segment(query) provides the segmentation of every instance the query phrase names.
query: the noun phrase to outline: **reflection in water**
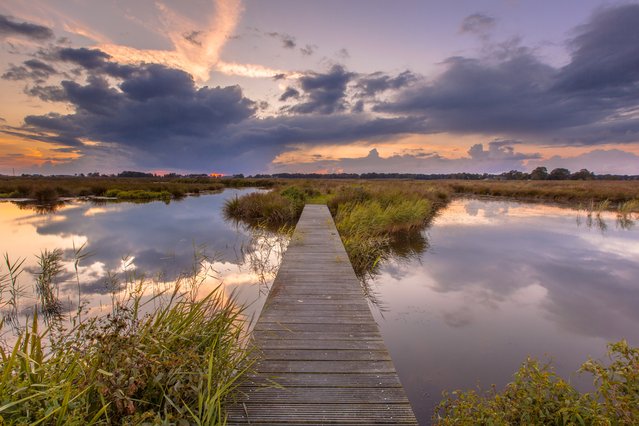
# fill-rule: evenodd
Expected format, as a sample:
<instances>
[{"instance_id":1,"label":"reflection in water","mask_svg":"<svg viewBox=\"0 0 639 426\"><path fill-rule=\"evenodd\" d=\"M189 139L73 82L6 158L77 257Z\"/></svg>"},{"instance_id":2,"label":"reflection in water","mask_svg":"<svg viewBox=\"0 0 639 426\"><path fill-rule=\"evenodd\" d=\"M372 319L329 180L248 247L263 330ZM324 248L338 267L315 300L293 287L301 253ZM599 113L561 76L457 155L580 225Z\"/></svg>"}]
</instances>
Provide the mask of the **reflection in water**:
<instances>
[{"instance_id":1,"label":"reflection in water","mask_svg":"<svg viewBox=\"0 0 639 426\"><path fill-rule=\"evenodd\" d=\"M36 258L46 250L61 249L60 270L54 285L61 313L76 313L80 303L89 314L107 313L114 298L124 290L121 286L127 282L144 282L148 284L146 291L153 293L171 286L180 276L193 275L193 268L206 272L207 280L197 288L202 295L212 290L221 282L225 292L248 306L246 313L250 316L260 311L264 300L263 296L273 280L288 240L287 235L278 235L265 230L255 233L223 220L222 209L225 200L252 190L228 190L222 193L188 198L167 205L161 201L144 204L122 203L95 203L83 201L69 201L59 205L54 210L42 211L10 203L0 203L0 252L9 254L11 263L21 262L24 271L19 280L22 289L15 312L29 316L38 302L34 287L36 273L42 269ZM7 305L9 287L2 284L3 293L1 299L3 314L7 315L12 308ZM6 265L1 265L0 278L8 272ZM79 261L77 250L83 247Z\"/></svg>"},{"instance_id":2,"label":"reflection in water","mask_svg":"<svg viewBox=\"0 0 639 426\"><path fill-rule=\"evenodd\" d=\"M633 345L639 345L639 229L620 223L617 213L598 211L581 212L555 206L509 202L472 200L458 200L452 202L435 220L428 232L429 250L413 259L385 262L372 284L387 309L383 316L374 310L385 341L420 421L429 424L433 406L440 400L442 390L474 388L480 382L485 389L493 383L500 387L511 381L512 375L527 356L552 357L558 373L585 390L590 384L590 378L573 374L589 356L603 357L608 342L625 338ZM577 227L575 217L582 217Z\"/></svg>"}]
</instances>

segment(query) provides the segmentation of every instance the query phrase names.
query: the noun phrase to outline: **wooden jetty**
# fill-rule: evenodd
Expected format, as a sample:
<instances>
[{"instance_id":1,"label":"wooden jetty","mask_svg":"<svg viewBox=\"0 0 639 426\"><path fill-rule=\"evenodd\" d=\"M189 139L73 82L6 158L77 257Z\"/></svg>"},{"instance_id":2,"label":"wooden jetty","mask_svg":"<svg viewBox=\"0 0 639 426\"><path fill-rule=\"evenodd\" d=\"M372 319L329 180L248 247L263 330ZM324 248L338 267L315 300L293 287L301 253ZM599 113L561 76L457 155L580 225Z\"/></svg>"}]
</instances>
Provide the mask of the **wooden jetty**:
<instances>
[{"instance_id":1,"label":"wooden jetty","mask_svg":"<svg viewBox=\"0 0 639 426\"><path fill-rule=\"evenodd\" d=\"M325 205L306 205L296 228L262 312L254 328L253 337L258 348L256 370L241 386L240 400L230 408L227 424L418 424L347 255L329 211Z\"/></svg>"}]
</instances>

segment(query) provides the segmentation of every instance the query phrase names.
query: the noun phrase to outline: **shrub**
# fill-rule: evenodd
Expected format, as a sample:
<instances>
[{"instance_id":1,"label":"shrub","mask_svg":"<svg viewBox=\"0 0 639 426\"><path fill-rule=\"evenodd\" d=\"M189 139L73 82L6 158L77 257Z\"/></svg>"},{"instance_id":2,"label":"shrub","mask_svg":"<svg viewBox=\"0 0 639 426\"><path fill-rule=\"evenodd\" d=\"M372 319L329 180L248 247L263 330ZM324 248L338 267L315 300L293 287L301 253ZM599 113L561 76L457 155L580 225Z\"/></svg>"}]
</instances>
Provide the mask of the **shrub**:
<instances>
[{"instance_id":1,"label":"shrub","mask_svg":"<svg viewBox=\"0 0 639 426\"><path fill-rule=\"evenodd\" d=\"M509 383L501 393L494 389L482 394L473 390L465 391L455 391L450 394L444 393L444 399L439 404L433 417L433 423L441 425L466 425L557 424L629 425L639 423L639 348L630 348L626 341L608 344L608 353L612 363L607 366L598 361L590 360L583 364L580 370L593 373L596 389L594 393L580 393L566 381L556 375L549 364L541 365L534 359L527 359L514 376L513 382Z\"/></svg>"}]
</instances>

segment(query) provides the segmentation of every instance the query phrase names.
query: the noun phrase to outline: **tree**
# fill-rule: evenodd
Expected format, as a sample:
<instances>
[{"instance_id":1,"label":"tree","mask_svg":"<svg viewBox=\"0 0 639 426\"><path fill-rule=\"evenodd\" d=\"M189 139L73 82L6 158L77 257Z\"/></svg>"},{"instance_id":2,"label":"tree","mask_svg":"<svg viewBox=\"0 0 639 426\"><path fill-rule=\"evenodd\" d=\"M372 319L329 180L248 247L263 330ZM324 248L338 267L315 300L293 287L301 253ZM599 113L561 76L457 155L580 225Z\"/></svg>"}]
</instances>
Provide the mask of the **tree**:
<instances>
[{"instance_id":1,"label":"tree","mask_svg":"<svg viewBox=\"0 0 639 426\"><path fill-rule=\"evenodd\" d=\"M588 169L581 169L580 171L576 172L571 175L571 179L576 180L590 180L594 179L594 173L589 171Z\"/></svg>"},{"instance_id":2,"label":"tree","mask_svg":"<svg viewBox=\"0 0 639 426\"><path fill-rule=\"evenodd\" d=\"M530 174L530 179L535 180L544 180L548 179L548 172L546 167L540 167L542 166L535 168Z\"/></svg>"},{"instance_id":3,"label":"tree","mask_svg":"<svg viewBox=\"0 0 639 426\"><path fill-rule=\"evenodd\" d=\"M553 180L565 180L570 178L571 174L569 170L565 168L554 168L550 173L548 177L548 179Z\"/></svg>"}]
</instances>

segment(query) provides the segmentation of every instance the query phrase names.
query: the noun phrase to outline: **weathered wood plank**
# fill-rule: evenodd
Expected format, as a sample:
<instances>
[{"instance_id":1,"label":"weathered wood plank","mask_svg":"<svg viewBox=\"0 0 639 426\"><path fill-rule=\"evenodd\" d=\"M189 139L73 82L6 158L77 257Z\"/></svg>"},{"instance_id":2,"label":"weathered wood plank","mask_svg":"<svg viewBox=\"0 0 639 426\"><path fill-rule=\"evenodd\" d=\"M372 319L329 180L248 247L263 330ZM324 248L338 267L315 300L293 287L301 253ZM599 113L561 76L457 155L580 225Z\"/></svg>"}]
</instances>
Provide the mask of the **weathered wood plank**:
<instances>
[{"instance_id":1,"label":"weathered wood plank","mask_svg":"<svg viewBox=\"0 0 639 426\"><path fill-rule=\"evenodd\" d=\"M258 388L252 387L240 387L238 390L244 394L246 402L271 404L284 402L290 404L306 403L317 400L326 404L344 404L348 403L360 404L383 403L387 404L408 403L405 393L401 387L355 388L343 388L325 387L321 388L307 387L288 387L284 388L264 387Z\"/></svg>"},{"instance_id":2,"label":"weathered wood plank","mask_svg":"<svg viewBox=\"0 0 639 426\"><path fill-rule=\"evenodd\" d=\"M416 420L374 319L327 208L307 205L294 233L260 317L251 335L257 347L255 372L247 375L240 387L237 402L230 407L228 414L228 424L417 424Z\"/></svg>"},{"instance_id":3,"label":"weathered wood plank","mask_svg":"<svg viewBox=\"0 0 639 426\"><path fill-rule=\"evenodd\" d=\"M260 351L260 355L263 360L294 360L299 361L310 360L333 361L390 361L390 356L386 350L360 350L320 349L272 349L262 344L263 349Z\"/></svg>"},{"instance_id":4,"label":"weathered wood plank","mask_svg":"<svg viewBox=\"0 0 639 426\"><path fill-rule=\"evenodd\" d=\"M274 386L289 387L329 387L336 388L383 387L381 388L401 387L401 383L395 373L373 373L351 374L326 373L322 374L314 373L280 373L267 375L261 372L259 375L247 375L247 383L257 387L270 387Z\"/></svg>"}]
</instances>

